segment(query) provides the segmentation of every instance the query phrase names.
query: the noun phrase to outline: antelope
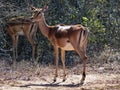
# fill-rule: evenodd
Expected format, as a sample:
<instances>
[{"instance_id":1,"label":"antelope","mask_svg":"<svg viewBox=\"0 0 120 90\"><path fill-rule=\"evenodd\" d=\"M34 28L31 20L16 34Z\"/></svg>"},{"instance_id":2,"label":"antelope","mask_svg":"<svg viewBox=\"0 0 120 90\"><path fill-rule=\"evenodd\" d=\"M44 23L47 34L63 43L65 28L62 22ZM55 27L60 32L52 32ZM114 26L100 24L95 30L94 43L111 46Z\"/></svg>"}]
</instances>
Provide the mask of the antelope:
<instances>
[{"instance_id":1,"label":"antelope","mask_svg":"<svg viewBox=\"0 0 120 90\"><path fill-rule=\"evenodd\" d=\"M60 47L61 51L61 58L63 66L63 81L67 80L66 79L65 61L65 51L72 51L72 50L76 51L81 58L83 62L83 69L81 83L85 83L84 82L86 75L86 62L87 58L86 53L86 49L88 38L88 34L89 30L85 27L79 24L73 25L60 25L50 26L46 23L44 15L44 13L48 7L46 4L43 8L38 10L38 14L37 12L33 17L33 19L37 24L38 22L38 26L42 34L49 39L52 44L54 48L56 64L55 74L54 78L54 82L55 82L58 75L58 52L59 54L58 50Z\"/></svg>"},{"instance_id":2,"label":"antelope","mask_svg":"<svg viewBox=\"0 0 120 90\"><path fill-rule=\"evenodd\" d=\"M13 18L9 21L7 22L6 29L12 39L13 56L14 62L13 61L14 65L16 63L16 59L18 56L17 48L18 44L18 40L20 35L25 35L32 46L32 60L34 61L35 50L36 46L35 38L37 29L37 27L36 22L35 24L32 20L32 17L28 17L30 18ZM36 12L34 7L31 6L30 8L33 10L34 10L33 14L34 13Z\"/></svg>"}]
</instances>

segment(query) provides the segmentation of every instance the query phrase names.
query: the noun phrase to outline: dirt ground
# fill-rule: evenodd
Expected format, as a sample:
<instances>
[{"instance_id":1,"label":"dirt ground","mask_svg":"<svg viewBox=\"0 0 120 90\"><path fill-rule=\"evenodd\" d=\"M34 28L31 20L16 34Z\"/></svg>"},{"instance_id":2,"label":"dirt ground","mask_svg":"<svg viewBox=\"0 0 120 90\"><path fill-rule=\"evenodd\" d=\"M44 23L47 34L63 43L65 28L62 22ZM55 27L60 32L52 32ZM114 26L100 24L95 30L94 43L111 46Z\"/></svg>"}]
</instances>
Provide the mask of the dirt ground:
<instances>
[{"instance_id":1,"label":"dirt ground","mask_svg":"<svg viewBox=\"0 0 120 90\"><path fill-rule=\"evenodd\" d=\"M0 90L120 90L120 64L117 62L101 65L99 67L99 64L92 64L94 65L87 64L87 70L86 72L87 74L85 82L83 85L79 85L81 77L82 69L82 64L78 64L77 66L71 67L67 67L66 72L67 70L67 78L65 82L62 82L62 69L60 65L59 68L59 75L56 82L53 82L54 73L55 67L51 65L47 66L46 65L42 65L38 67L33 66L28 63L24 61L17 63L17 65L16 69L12 69L11 67L6 61L2 60L0 62Z\"/></svg>"}]
</instances>

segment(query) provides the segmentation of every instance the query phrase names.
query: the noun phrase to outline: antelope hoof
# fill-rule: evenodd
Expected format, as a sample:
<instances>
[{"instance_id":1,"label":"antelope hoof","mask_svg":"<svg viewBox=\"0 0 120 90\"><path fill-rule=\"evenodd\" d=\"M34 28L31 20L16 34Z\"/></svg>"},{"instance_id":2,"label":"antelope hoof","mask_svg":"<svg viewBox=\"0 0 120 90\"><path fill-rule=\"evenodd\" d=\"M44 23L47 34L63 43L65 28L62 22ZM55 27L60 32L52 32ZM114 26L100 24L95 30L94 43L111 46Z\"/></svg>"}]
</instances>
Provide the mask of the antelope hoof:
<instances>
[{"instance_id":1,"label":"antelope hoof","mask_svg":"<svg viewBox=\"0 0 120 90\"><path fill-rule=\"evenodd\" d=\"M66 74L64 74L63 78L63 82L67 81L66 80Z\"/></svg>"},{"instance_id":2,"label":"antelope hoof","mask_svg":"<svg viewBox=\"0 0 120 90\"><path fill-rule=\"evenodd\" d=\"M53 82L56 82L56 79L54 79Z\"/></svg>"},{"instance_id":3,"label":"antelope hoof","mask_svg":"<svg viewBox=\"0 0 120 90\"><path fill-rule=\"evenodd\" d=\"M56 77L58 76L55 76L53 80L55 83L56 81Z\"/></svg>"},{"instance_id":4,"label":"antelope hoof","mask_svg":"<svg viewBox=\"0 0 120 90\"><path fill-rule=\"evenodd\" d=\"M64 82L67 80L64 78L63 81Z\"/></svg>"},{"instance_id":5,"label":"antelope hoof","mask_svg":"<svg viewBox=\"0 0 120 90\"><path fill-rule=\"evenodd\" d=\"M53 81L56 82L56 78L59 76L56 74L55 74Z\"/></svg>"},{"instance_id":6,"label":"antelope hoof","mask_svg":"<svg viewBox=\"0 0 120 90\"><path fill-rule=\"evenodd\" d=\"M85 80L85 78L82 78L80 84L81 85L83 85Z\"/></svg>"},{"instance_id":7,"label":"antelope hoof","mask_svg":"<svg viewBox=\"0 0 120 90\"><path fill-rule=\"evenodd\" d=\"M82 79L79 85L83 85L84 83L84 81Z\"/></svg>"}]
</instances>

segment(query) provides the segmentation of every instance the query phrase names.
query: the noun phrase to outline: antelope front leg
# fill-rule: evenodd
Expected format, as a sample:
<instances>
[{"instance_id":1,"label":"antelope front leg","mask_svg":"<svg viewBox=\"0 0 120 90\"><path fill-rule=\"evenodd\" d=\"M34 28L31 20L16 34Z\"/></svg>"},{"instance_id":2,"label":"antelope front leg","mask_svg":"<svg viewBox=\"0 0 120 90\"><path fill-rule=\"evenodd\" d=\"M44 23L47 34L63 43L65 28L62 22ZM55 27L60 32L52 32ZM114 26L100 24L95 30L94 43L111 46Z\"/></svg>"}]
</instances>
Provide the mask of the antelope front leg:
<instances>
[{"instance_id":1,"label":"antelope front leg","mask_svg":"<svg viewBox=\"0 0 120 90\"><path fill-rule=\"evenodd\" d=\"M16 39L14 35L10 37L12 37L12 43L13 55L13 62L12 60L13 64L13 68L17 67L16 66L16 41L15 43Z\"/></svg>"},{"instance_id":2,"label":"antelope front leg","mask_svg":"<svg viewBox=\"0 0 120 90\"><path fill-rule=\"evenodd\" d=\"M56 68L55 72L54 81L55 82L58 75L58 48L56 47L54 47L55 53L56 64Z\"/></svg>"},{"instance_id":3,"label":"antelope front leg","mask_svg":"<svg viewBox=\"0 0 120 90\"><path fill-rule=\"evenodd\" d=\"M19 35L15 36L15 48L16 54L16 58L18 58L18 53L17 49L18 45L18 40L19 36L17 36Z\"/></svg>"},{"instance_id":4,"label":"antelope front leg","mask_svg":"<svg viewBox=\"0 0 120 90\"><path fill-rule=\"evenodd\" d=\"M33 44L32 47L32 59L34 63L35 61L35 54L36 44Z\"/></svg>"},{"instance_id":5,"label":"antelope front leg","mask_svg":"<svg viewBox=\"0 0 120 90\"><path fill-rule=\"evenodd\" d=\"M34 57L35 51L35 47L36 45L33 39L30 34L31 33L26 33L27 38L30 43L32 46L32 61L33 63L35 58Z\"/></svg>"},{"instance_id":6,"label":"antelope front leg","mask_svg":"<svg viewBox=\"0 0 120 90\"><path fill-rule=\"evenodd\" d=\"M66 79L66 75L65 68L65 50L61 49L61 58L63 66L63 83Z\"/></svg>"}]
</instances>

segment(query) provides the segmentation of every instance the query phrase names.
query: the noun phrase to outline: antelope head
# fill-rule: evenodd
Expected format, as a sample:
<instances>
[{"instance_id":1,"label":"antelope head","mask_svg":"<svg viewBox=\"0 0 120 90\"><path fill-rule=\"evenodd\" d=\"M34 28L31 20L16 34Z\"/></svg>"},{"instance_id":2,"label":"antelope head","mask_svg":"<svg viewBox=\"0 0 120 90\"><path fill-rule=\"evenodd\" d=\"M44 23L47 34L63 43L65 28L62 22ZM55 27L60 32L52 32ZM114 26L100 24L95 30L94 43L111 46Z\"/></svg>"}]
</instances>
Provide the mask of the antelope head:
<instances>
[{"instance_id":1,"label":"antelope head","mask_svg":"<svg viewBox=\"0 0 120 90\"><path fill-rule=\"evenodd\" d=\"M32 9L34 13L33 20L33 21L37 21L40 20L45 11L47 10L48 6L49 5L44 5L43 8L37 8L33 7Z\"/></svg>"}]
</instances>

